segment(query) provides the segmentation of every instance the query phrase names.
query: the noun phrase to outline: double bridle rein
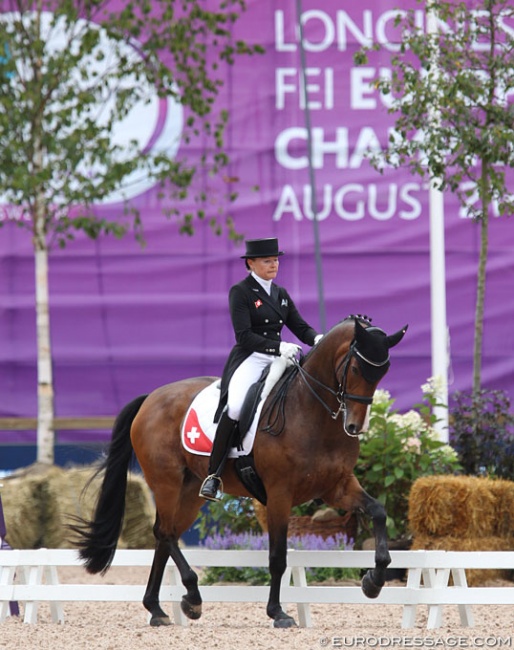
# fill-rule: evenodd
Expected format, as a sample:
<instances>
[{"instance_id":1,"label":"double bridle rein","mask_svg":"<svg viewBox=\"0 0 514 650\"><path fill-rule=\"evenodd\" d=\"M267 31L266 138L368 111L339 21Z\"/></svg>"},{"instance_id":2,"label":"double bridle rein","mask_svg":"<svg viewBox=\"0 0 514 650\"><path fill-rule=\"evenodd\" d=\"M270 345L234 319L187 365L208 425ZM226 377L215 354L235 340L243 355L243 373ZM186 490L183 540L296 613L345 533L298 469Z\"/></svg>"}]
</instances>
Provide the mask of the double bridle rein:
<instances>
[{"instance_id":1,"label":"double bridle rein","mask_svg":"<svg viewBox=\"0 0 514 650\"><path fill-rule=\"evenodd\" d=\"M379 362L375 362L367 358L358 350L356 340L353 340L346 355L338 365L335 371L338 386L336 390L325 384L309 373L295 360L295 365L299 373L305 384L311 393L329 413L332 419L336 420L340 414L342 414L343 428L346 434L352 437L358 437L359 434L353 434L347 431L346 426L346 412L347 408L346 401L349 400L368 405L372 403L374 397L366 397L347 392L346 388L347 384L348 369L352 358L357 357L365 363L376 368L380 368L388 364L390 359L389 354L384 361ZM315 384L330 393L336 400L338 404L336 412L322 398L311 384ZM338 379L339 372L341 369L341 379Z\"/></svg>"}]
</instances>

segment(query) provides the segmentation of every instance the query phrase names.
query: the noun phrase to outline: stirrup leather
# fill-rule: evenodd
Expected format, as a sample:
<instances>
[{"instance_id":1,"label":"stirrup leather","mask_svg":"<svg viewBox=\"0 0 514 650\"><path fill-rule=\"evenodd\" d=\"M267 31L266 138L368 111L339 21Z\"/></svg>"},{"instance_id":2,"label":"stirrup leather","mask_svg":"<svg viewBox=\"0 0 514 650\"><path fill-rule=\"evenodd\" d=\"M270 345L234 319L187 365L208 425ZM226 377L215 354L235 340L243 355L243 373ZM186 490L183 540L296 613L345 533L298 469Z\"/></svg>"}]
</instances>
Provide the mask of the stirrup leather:
<instances>
[{"instance_id":1,"label":"stirrup leather","mask_svg":"<svg viewBox=\"0 0 514 650\"><path fill-rule=\"evenodd\" d=\"M200 488L199 496L208 500L217 502L222 500L216 496L218 491L224 492L223 482L221 478L215 474L209 474L204 480ZM209 480L213 480L217 482L217 486L216 493L213 495L203 493L204 488Z\"/></svg>"}]
</instances>

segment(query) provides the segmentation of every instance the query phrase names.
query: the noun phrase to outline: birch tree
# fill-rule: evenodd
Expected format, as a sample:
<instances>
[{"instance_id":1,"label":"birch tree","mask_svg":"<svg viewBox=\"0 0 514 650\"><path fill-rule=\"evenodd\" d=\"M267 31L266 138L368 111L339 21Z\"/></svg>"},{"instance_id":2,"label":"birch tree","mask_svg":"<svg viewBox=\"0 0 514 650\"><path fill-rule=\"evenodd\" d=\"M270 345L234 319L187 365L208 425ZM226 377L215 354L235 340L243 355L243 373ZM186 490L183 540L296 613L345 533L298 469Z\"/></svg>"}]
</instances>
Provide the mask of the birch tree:
<instances>
[{"instance_id":1,"label":"birch tree","mask_svg":"<svg viewBox=\"0 0 514 650\"><path fill-rule=\"evenodd\" d=\"M477 274L472 392L477 396L481 387L483 329L489 228L492 215L511 215L514 211L513 188L514 142L514 6L511 0L471 0L464 2L453 0L430 0L419 4L436 18L436 30L427 32L426 25L420 25L420 11L399 12L396 22L401 31L398 52L390 57L389 72L376 80L376 85L395 120L387 148L372 155L371 159L374 166L381 171L386 167L406 166L414 173L433 182L442 191L453 192L458 198L463 211L480 229L480 247ZM355 58L357 64L366 65L375 52L385 53L381 45L359 51Z\"/></svg>"},{"instance_id":2,"label":"birch tree","mask_svg":"<svg viewBox=\"0 0 514 650\"><path fill-rule=\"evenodd\" d=\"M109 233L120 238L130 227L141 239L142 221L130 200L134 186L142 175L160 188L164 214L177 217L182 231L191 233L194 217L205 218L200 195L197 213L181 213L180 200L186 197L197 171L194 165L175 156L178 141L172 147L142 151L135 139L118 143L111 138L117 124L127 118L138 103L150 101L152 95L169 101L186 113L181 138L201 137L209 143L200 162L202 169L216 175L229 161L223 150L223 133L228 116L223 110L213 119L213 106L222 84L218 67L232 64L236 56L257 52L260 48L232 42L231 28L244 8L243 0L225 0L216 11L205 11L202 0L133 0L128 4L103 0L56 0L47 4L39 0L10 0L3 2L0 17L0 200L9 219L29 232L34 247L37 327L38 461L50 465L54 459L54 399L49 305L48 256L53 246L65 246L80 230L93 239ZM114 196L123 204L119 217L111 220L99 217L94 205ZM233 235L232 223L214 219L212 225L217 230L226 226Z\"/></svg>"}]
</instances>

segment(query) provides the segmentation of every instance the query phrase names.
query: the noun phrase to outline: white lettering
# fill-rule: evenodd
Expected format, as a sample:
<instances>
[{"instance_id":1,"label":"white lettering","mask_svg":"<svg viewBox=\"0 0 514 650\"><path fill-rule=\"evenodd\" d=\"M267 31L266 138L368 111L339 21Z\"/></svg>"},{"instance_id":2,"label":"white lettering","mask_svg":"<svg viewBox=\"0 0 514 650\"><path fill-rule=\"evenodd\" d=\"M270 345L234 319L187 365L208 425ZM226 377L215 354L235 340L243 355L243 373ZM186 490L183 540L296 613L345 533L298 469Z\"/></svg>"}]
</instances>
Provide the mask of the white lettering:
<instances>
[{"instance_id":1,"label":"white lettering","mask_svg":"<svg viewBox=\"0 0 514 650\"><path fill-rule=\"evenodd\" d=\"M378 196L379 192L376 184L370 184L368 188L369 190L369 202L368 207L370 215L378 221L383 221L391 219L396 210L397 196L397 184L390 184L387 189L387 204L384 211L379 211L378 200ZM386 194L381 186L381 195Z\"/></svg>"},{"instance_id":2,"label":"white lettering","mask_svg":"<svg viewBox=\"0 0 514 650\"><path fill-rule=\"evenodd\" d=\"M379 140L374 130L370 127L364 127L360 132L357 140L354 152L350 158L349 167L352 168L359 168L370 153L375 152L379 152L382 148Z\"/></svg>"},{"instance_id":3,"label":"white lettering","mask_svg":"<svg viewBox=\"0 0 514 650\"><path fill-rule=\"evenodd\" d=\"M275 156L278 163L286 169L305 169L308 165L308 158L306 154L295 157L290 153L289 148L290 143L294 140L300 140L307 141L307 132L305 128L299 127L292 127L281 132L277 137L275 143ZM302 152L305 150L302 146Z\"/></svg>"},{"instance_id":4,"label":"white lettering","mask_svg":"<svg viewBox=\"0 0 514 650\"><path fill-rule=\"evenodd\" d=\"M320 210L320 205L314 206L312 205L312 189L310 185L305 185L303 189L304 201L304 209L305 215L309 220L314 220L314 207L316 208L316 217L318 221L323 221L330 215L332 199L332 186L329 184L324 184L323 189L323 203Z\"/></svg>"},{"instance_id":5,"label":"white lettering","mask_svg":"<svg viewBox=\"0 0 514 650\"><path fill-rule=\"evenodd\" d=\"M297 70L294 68L277 68L275 75L275 106L277 110L283 110L285 107L285 97L287 93L294 94L298 92L298 88L296 83L287 83L286 78L291 77L297 77Z\"/></svg>"},{"instance_id":6,"label":"white lettering","mask_svg":"<svg viewBox=\"0 0 514 650\"><path fill-rule=\"evenodd\" d=\"M328 110L333 109L334 105L334 73L331 67L325 69L315 68L306 68L305 72L306 88L306 92L308 100L308 107L313 110L327 109ZM298 96L297 105L303 110L305 107L305 96L303 80L302 76L298 70L294 68L277 68L275 75L275 85L276 107L279 111L285 109L285 99L287 94L293 94ZM286 80L291 77L295 77L294 82ZM317 94L319 99L309 97ZM314 77L314 82L308 81Z\"/></svg>"},{"instance_id":7,"label":"white lettering","mask_svg":"<svg viewBox=\"0 0 514 650\"><path fill-rule=\"evenodd\" d=\"M406 221L412 221L418 218L422 212L421 199L416 195L422 192L426 195L426 186L414 183L408 183L403 186L399 186L395 183L378 185L374 183L367 185L359 183L349 183L338 188L334 188L331 184L324 184L322 194L322 205L312 206L311 185L304 185L301 190L303 203L299 200L292 185L284 185L279 200L272 217L274 221L280 221L285 216L290 216L296 221L301 221L305 219L314 220L314 211L316 211L318 220L323 221L329 218L333 214L346 221L358 221L363 219L367 216L376 221L387 221L396 217Z\"/></svg>"},{"instance_id":8,"label":"white lettering","mask_svg":"<svg viewBox=\"0 0 514 650\"><path fill-rule=\"evenodd\" d=\"M324 11L315 9L302 12L300 19L304 28L304 47L307 52L324 52L335 46L340 51L346 51L351 48L370 46L374 41L381 44L386 49L393 52L399 51L401 46L401 27L394 24L398 16L402 22L407 15L407 11L396 9L388 10L378 14L368 9L362 11L362 21L360 25L343 10L336 10L333 16ZM284 10L275 10L275 47L277 52L293 52L297 50L298 37L295 27L297 18L295 13L286 16ZM491 44L484 40L484 36L479 37L475 22L483 15L487 15L483 10L469 10L468 28L477 30L477 37L472 46L475 50L488 50ZM508 37L514 36L514 26L508 22L512 19L507 9L498 13L498 29ZM424 11L417 8L414 12L414 24L416 28L426 31L426 24ZM455 31L454 27L439 18L436 21L438 31L442 34L450 34ZM291 27L292 36L286 40L285 24ZM498 48L505 48L505 43L498 42L494 45ZM458 24L457 29L461 30L466 26Z\"/></svg>"},{"instance_id":9,"label":"white lettering","mask_svg":"<svg viewBox=\"0 0 514 650\"><path fill-rule=\"evenodd\" d=\"M336 168L340 169L348 166L348 161L347 157L348 151L348 130L339 126L336 130L336 137L334 141L330 142L325 140L324 128L312 128L312 149L313 167L316 169L322 169L324 166L324 154L335 154Z\"/></svg>"},{"instance_id":10,"label":"white lettering","mask_svg":"<svg viewBox=\"0 0 514 650\"><path fill-rule=\"evenodd\" d=\"M336 128L335 141L326 141L323 128L316 127L311 130L312 142L312 163L314 169L323 169L325 154L334 154L337 169L348 167L348 129L341 127ZM308 167L308 158L303 147L301 149L301 154L294 156L291 144L292 140L302 140L307 144L307 130L302 127L293 127L280 132L275 142L275 155L278 163L288 169L303 169Z\"/></svg>"},{"instance_id":11,"label":"white lettering","mask_svg":"<svg viewBox=\"0 0 514 650\"><path fill-rule=\"evenodd\" d=\"M334 197L334 208L337 215L348 221L356 221L362 219L365 213L365 205L363 200L359 199L354 202L354 210L350 211L345 207L343 202L347 195L354 193L362 194L365 190L364 186L360 184L349 184L344 186L337 191Z\"/></svg>"},{"instance_id":12,"label":"white lettering","mask_svg":"<svg viewBox=\"0 0 514 650\"><path fill-rule=\"evenodd\" d=\"M301 17L302 24L304 28L303 33L304 39L303 43L305 51L320 52L329 49L335 40L335 29L333 21L326 12L319 10L310 10L303 13ZM323 32L323 38L318 42L314 42L307 40L308 22L314 20L320 21ZM318 33L320 29L315 27L312 31Z\"/></svg>"},{"instance_id":13,"label":"white lettering","mask_svg":"<svg viewBox=\"0 0 514 650\"><path fill-rule=\"evenodd\" d=\"M376 77L376 67L364 67L352 68L350 72L351 83L350 84L351 99L350 103L353 110L371 110L376 109L377 105L376 98L370 96L375 94L371 83Z\"/></svg>"},{"instance_id":14,"label":"white lettering","mask_svg":"<svg viewBox=\"0 0 514 650\"><path fill-rule=\"evenodd\" d=\"M373 67L364 67L352 68L350 72L351 104L351 108L355 110L376 110L378 102L377 96L383 106L391 107L393 100L392 94L384 95L377 90L374 82L378 79L384 79L391 80L392 72L389 68L381 68L378 70Z\"/></svg>"},{"instance_id":15,"label":"white lettering","mask_svg":"<svg viewBox=\"0 0 514 650\"><path fill-rule=\"evenodd\" d=\"M401 219L408 220L415 220L421 215L421 205L420 200L415 197L411 196L411 192L415 192L421 189L418 183L407 183L400 187L400 200L410 207L409 211L403 209L398 212Z\"/></svg>"},{"instance_id":16,"label":"white lettering","mask_svg":"<svg viewBox=\"0 0 514 650\"><path fill-rule=\"evenodd\" d=\"M297 198L293 188L291 185L284 185L280 198L272 217L272 221L280 221L284 213L290 213L296 221L301 221L303 218L302 212Z\"/></svg>"},{"instance_id":17,"label":"white lettering","mask_svg":"<svg viewBox=\"0 0 514 650\"><path fill-rule=\"evenodd\" d=\"M284 22L284 12L281 10L277 10L275 13L275 45L276 51L285 52L296 51L296 43L286 43L285 39Z\"/></svg>"},{"instance_id":18,"label":"white lettering","mask_svg":"<svg viewBox=\"0 0 514 650\"><path fill-rule=\"evenodd\" d=\"M360 47L371 47L373 40L373 23L371 10L364 10L362 14L363 25L360 29L353 20L348 15L345 11L337 11L336 17L337 25L337 33L338 49L341 51L347 51L348 45L347 30L351 33ZM352 41L352 47L356 44Z\"/></svg>"}]
</instances>

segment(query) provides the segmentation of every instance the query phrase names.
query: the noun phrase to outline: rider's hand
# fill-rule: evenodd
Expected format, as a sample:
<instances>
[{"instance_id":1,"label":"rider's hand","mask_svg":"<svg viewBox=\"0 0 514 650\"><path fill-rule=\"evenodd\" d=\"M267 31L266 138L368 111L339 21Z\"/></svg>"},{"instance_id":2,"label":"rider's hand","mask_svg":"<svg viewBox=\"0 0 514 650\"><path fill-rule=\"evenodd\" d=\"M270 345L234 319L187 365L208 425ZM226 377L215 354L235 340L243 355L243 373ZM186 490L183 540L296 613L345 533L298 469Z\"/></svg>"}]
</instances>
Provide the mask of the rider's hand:
<instances>
[{"instance_id":1,"label":"rider's hand","mask_svg":"<svg viewBox=\"0 0 514 650\"><path fill-rule=\"evenodd\" d=\"M321 339L322 337L323 339L323 334L318 334L314 339L314 345L317 345Z\"/></svg>"},{"instance_id":2,"label":"rider's hand","mask_svg":"<svg viewBox=\"0 0 514 650\"><path fill-rule=\"evenodd\" d=\"M285 342L281 342L279 347L279 351L282 356L289 360L294 360L301 349L301 346L297 345L297 344Z\"/></svg>"}]
</instances>

